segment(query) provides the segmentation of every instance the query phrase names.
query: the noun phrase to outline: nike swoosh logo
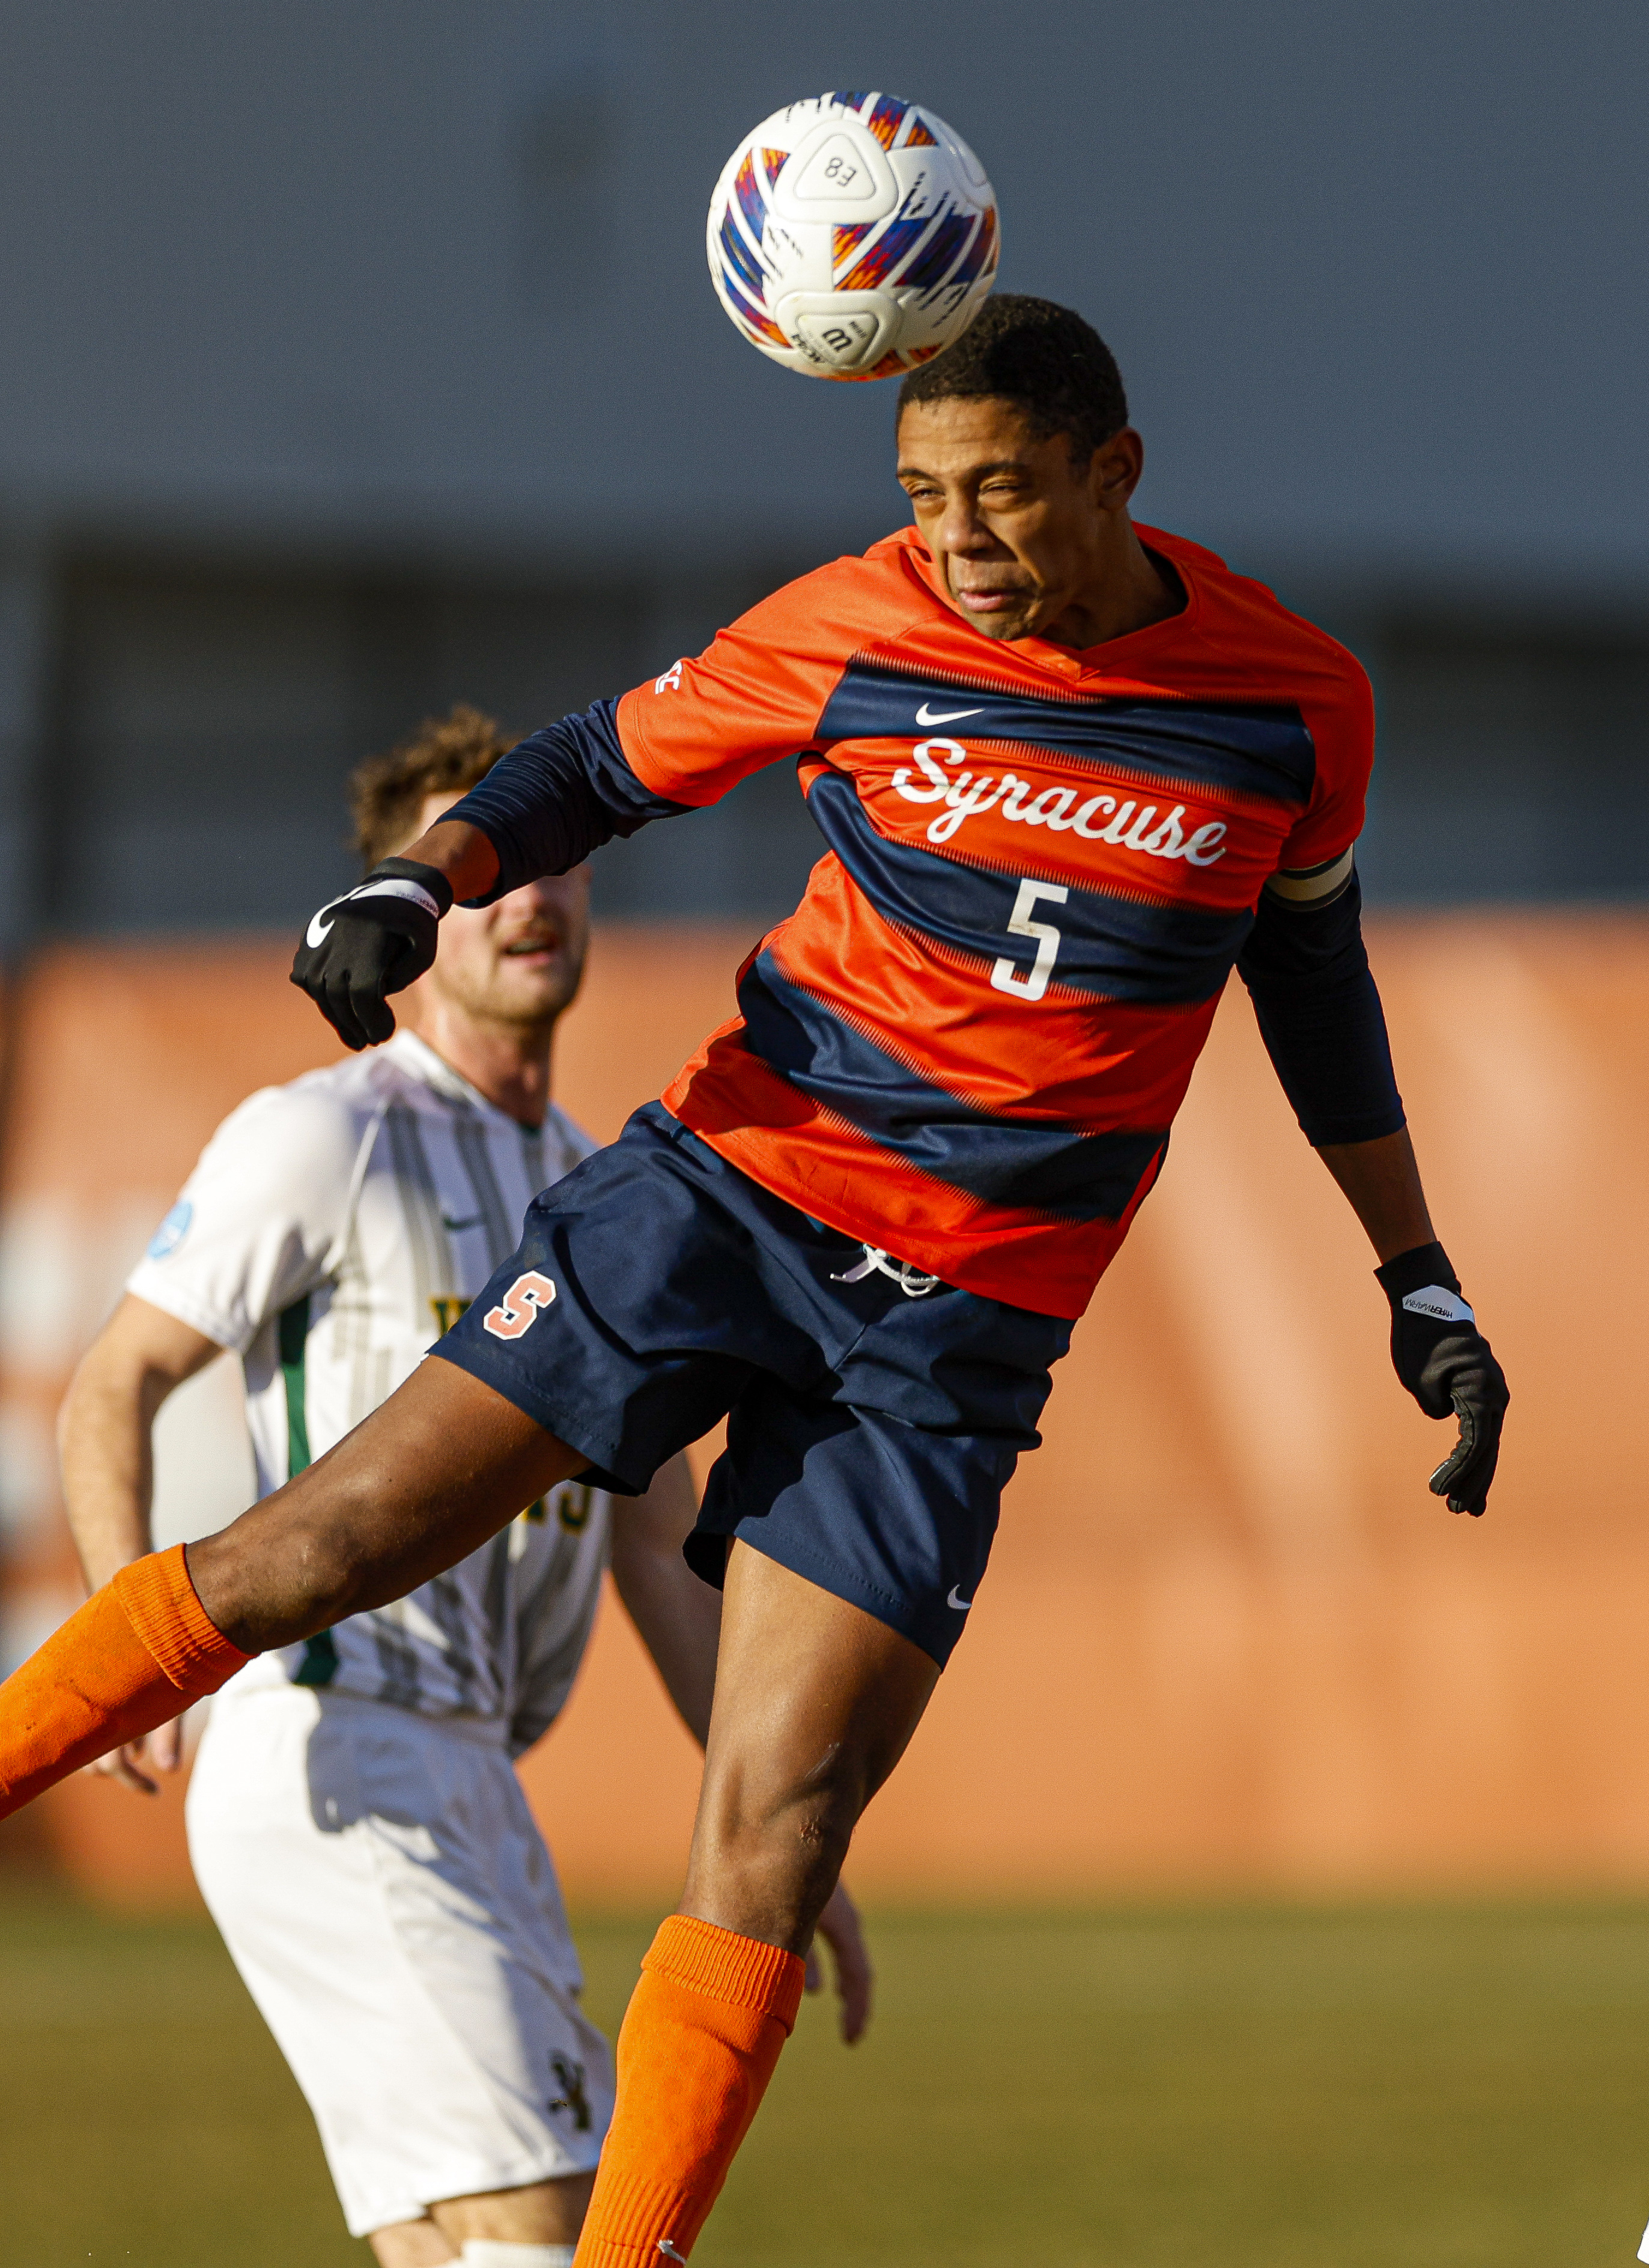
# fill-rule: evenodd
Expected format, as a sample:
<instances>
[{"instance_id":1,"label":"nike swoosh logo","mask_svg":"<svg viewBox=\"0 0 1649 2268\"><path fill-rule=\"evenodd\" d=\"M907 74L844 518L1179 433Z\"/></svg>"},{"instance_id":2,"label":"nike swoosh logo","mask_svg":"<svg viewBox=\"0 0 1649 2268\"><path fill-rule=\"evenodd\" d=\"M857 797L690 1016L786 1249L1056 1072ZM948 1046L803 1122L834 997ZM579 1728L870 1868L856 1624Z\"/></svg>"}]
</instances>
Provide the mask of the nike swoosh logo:
<instances>
[{"instance_id":1,"label":"nike swoosh logo","mask_svg":"<svg viewBox=\"0 0 1649 2268\"><path fill-rule=\"evenodd\" d=\"M960 1611L968 1611L971 1607L973 1601L961 1599L958 1594L958 1587L953 1585L946 1599L946 1605L953 1609Z\"/></svg>"},{"instance_id":2,"label":"nike swoosh logo","mask_svg":"<svg viewBox=\"0 0 1649 2268\"><path fill-rule=\"evenodd\" d=\"M444 1227L450 1233L459 1233L480 1225L485 1217L480 1214L460 1219L455 1219L443 1213L441 1217Z\"/></svg>"},{"instance_id":3,"label":"nike swoosh logo","mask_svg":"<svg viewBox=\"0 0 1649 2268\"><path fill-rule=\"evenodd\" d=\"M982 713L982 708L970 708L942 712L931 710L925 702L917 711L916 723L923 726L935 725Z\"/></svg>"},{"instance_id":4,"label":"nike swoosh logo","mask_svg":"<svg viewBox=\"0 0 1649 2268\"><path fill-rule=\"evenodd\" d=\"M334 924L329 921L323 921L322 916L333 909L329 905L322 908L311 920L306 932L306 943L311 949L318 949Z\"/></svg>"}]
</instances>

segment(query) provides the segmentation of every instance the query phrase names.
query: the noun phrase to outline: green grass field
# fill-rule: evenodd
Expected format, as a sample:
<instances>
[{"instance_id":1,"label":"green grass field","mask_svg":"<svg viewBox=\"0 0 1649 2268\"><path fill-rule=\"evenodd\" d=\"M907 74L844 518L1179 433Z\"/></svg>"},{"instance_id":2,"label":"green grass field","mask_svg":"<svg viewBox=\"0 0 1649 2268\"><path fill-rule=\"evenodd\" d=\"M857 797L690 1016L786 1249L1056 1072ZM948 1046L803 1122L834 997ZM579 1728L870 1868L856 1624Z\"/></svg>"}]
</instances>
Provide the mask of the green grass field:
<instances>
[{"instance_id":1,"label":"green grass field","mask_svg":"<svg viewBox=\"0 0 1649 2268\"><path fill-rule=\"evenodd\" d=\"M872 2039L850 2054L836 2045L826 2009L811 2006L696 2259L696 2268L1597 2268L1631 2262L1649 2205L1649 1906L1483 1906L1452 1909L1155 1908L1050 1916L881 1914L874 1921L882 1993ZM108 1918L39 1894L0 1896L0 2257L24 2268L132 2262L141 2268L326 2268L370 2258L343 2235L306 2113L206 1923ZM646 1918L583 1918L593 2013L614 2025L652 1926Z\"/></svg>"}]
</instances>

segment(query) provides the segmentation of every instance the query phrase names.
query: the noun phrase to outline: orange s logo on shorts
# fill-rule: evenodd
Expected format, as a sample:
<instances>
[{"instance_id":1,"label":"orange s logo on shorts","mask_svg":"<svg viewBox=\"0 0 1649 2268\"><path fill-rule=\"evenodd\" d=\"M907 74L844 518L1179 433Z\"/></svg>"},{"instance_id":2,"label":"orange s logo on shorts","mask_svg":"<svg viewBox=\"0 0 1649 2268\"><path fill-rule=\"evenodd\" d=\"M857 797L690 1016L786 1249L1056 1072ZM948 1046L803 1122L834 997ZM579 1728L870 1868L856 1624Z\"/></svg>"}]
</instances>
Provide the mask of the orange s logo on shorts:
<instances>
[{"instance_id":1,"label":"orange s logo on shorts","mask_svg":"<svg viewBox=\"0 0 1649 2268\"><path fill-rule=\"evenodd\" d=\"M557 1293L554 1282L537 1270L527 1270L516 1278L499 1306L494 1307L483 1316L483 1328L491 1335L508 1341L518 1338L531 1328L539 1313L554 1302Z\"/></svg>"}]
</instances>

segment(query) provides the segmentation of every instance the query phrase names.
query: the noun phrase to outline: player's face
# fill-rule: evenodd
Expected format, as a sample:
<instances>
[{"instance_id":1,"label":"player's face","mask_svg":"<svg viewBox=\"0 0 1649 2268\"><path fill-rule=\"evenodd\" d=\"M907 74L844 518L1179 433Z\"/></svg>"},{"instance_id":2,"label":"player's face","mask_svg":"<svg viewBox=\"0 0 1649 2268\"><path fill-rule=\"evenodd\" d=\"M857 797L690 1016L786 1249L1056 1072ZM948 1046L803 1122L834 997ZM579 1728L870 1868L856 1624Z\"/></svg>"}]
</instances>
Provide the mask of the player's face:
<instances>
[{"instance_id":1,"label":"player's face","mask_svg":"<svg viewBox=\"0 0 1649 2268\"><path fill-rule=\"evenodd\" d=\"M1016 407L1000 399L983 398L917 403L905 409L898 429L898 476L959 613L986 636L1001 640L1057 634L1062 616L1080 619L1098 585L1112 573L1129 530L1127 505L1143 467L1143 445L1127 428L1083 462L1074 461L1067 437L1034 438Z\"/></svg>"},{"instance_id":2,"label":"player's face","mask_svg":"<svg viewBox=\"0 0 1649 2268\"><path fill-rule=\"evenodd\" d=\"M588 941L590 868L586 862L562 876L543 878L481 909L454 905L441 923L436 962L421 982L447 1005L484 1022L536 1027L552 1020L574 998L581 979ZM454 793L427 797L418 823L422 833L460 799Z\"/></svg>"}]
</instances>

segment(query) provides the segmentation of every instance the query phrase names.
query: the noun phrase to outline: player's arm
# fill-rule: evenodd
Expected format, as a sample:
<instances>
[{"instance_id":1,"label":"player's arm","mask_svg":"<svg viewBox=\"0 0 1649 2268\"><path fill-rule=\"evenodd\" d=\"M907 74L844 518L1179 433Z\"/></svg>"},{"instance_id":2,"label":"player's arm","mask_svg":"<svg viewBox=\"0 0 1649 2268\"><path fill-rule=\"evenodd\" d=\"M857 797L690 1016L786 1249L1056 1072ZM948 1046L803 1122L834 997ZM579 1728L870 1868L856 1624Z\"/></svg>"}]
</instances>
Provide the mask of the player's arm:
<instances>
[{"instance_id":1,"label":"player's arm","mask_svg":"<svg viewBox=\"0 0 1649 2268\"><path fill-rule=\"evenodd\" d=\"M121 1568L151 1550L152 1425L168 1395L223 1351L217 1341L129 1292L80 1361L61 1409L58 1428L63 1489L69 1523L89 1591L96 1591ZM180 1719L116 1749L92 1767L151 1795L158 1791L142 1764L166 1772L179 1768Z\"/></svg>"},{"instance_id":2,"label":"player's arm","mask_svg":"<svg viewBox=\"0 0 1649 2268\"><path fill-rule=\"evenodd\" d=\"M611 1564L615 1587L681 1716L702 1747L708 1739L720 1624L721 1594L690 1572L681 1550L697 1515L697 1498L685 1458L679 1455L661 1469L646 1496L614 1501ZM843 2038L850 2044L861 2036L868 2022L874 1975L856 1907L839 1881L817 1925L834 1960ZM817 1960L809 1956L806 1989L815 1992L821 1984Z\"/></svg>"},{"instance_id":3,"label":"player's arm","mask_svg":"<svg viewBox=\"0 0 1649 2268\"><path fill-rule=\"evenodd\" d=\"M507 755L482 783L400 855L380 862L356 888L320 909L308 924L294 961L291 980L309 993L348 1046L357 1049L386 1041L395 1026L386 998L416 980L433 962L439 922L454 902L487 903L542 875L564 873L615 836L629 836L652 818L676 814L692 806L651 792L632 767L619 735L615 701L605 701L535 733Z\"/></svg>"},{"instance_id":4,"label":"player's arm","mask_svg":"<svg viewBox=\"0 0 1649 2268\"><path fill-rule=\"evenodd\" d=\"M1431 1478L1430 1486L1454 1511L1481 1514L1494 1473L1508 1393L1504 1377L1433 1229L1395 1078L1385 1019L1361 933L1359 891L1351 849L1313 868L1279 872L1263 891L1253 931L1239 961L1271 1059L1303 1130L1359 1219L1380 1263L1375 1272L1392 1309L1392 1358L1400 1380L1430 1418L1459 1419L1458 1444Z\"/></svg>"},{"instance_id":5,"label":"player's arm","mask_svg":"<svg viewBox=\"0 0 1649 2268\"><path fill-rule=\"evenodd\" d=\"M295 958L291 981L308 992L349 1047L381 1043L395 1027L386 998L416 980L433 962L439 922L454 902L487 903L542 875L564 873L615 836L629 836L651 819L680 814L692 806L650 792L630 765L619 736L614 701L544 728L511 751L482 782L401 854L380 862L355 889L321 909L311 920Z\"/></svg>"},{"instance_id":6,"label":"player's arm","mask_svg":"<svg viewBox=\"0 0 1649 2268\"><path fill-rule=\"evenodd\" d=\"M683 659L657 680L547 726L518 745L402 856L382 862L356 889L320 909L309 924L294 961L291 980L310 994L348 1046L357 1049L386 1041L395 1027L386 998L415 981L433 961L438 924L453 902L490 903L542 875L565 873L607 843L652 821L709 806L755 770L795 755L810 743L842 657L820 623L828 610L808 595L813 577L752 610L695 660Z\"/></svg>"},{"instance_id":7,"label":"player's arm","mask_svg":"<svg viewBox=\"0 0 1649 2268\"><path fill-rule=\"evenodd\" d=\"M640 1498L612 1499L611 1570L618 1595L650 1654L678 1713L702 1749L708 1738L720 1623L721 1594L691 1572L681 1549L697 1518L697 1498L686 1458L678 1454L659 1469L650 1490Z\"/></svg>"},{"instance_id":8,"label":"player's arm","mask_svg":"<svg viewBox=\"0 0 1649 2268\"><path fill-rule=\"evenodd\" d=\"M79 1364L59 1417L59 1440L65 1506L84 1571L94 1593L124 1566L151 1550L152 1425L170 1393L225 1350L243 1353L269 1319L323 1280L342 1240L359 1138L348 1110L321 1097L280 1089L261 1091L233 1112L209 1141L165 1227L129 1280L126 1297ZM94 1767L153 1793L153 1784L138 1766L145 1743L134 1741ZM176 1724L148 1736L147 1760L164 1770L177 1768Z\"/></svg>"}]
</instances>

